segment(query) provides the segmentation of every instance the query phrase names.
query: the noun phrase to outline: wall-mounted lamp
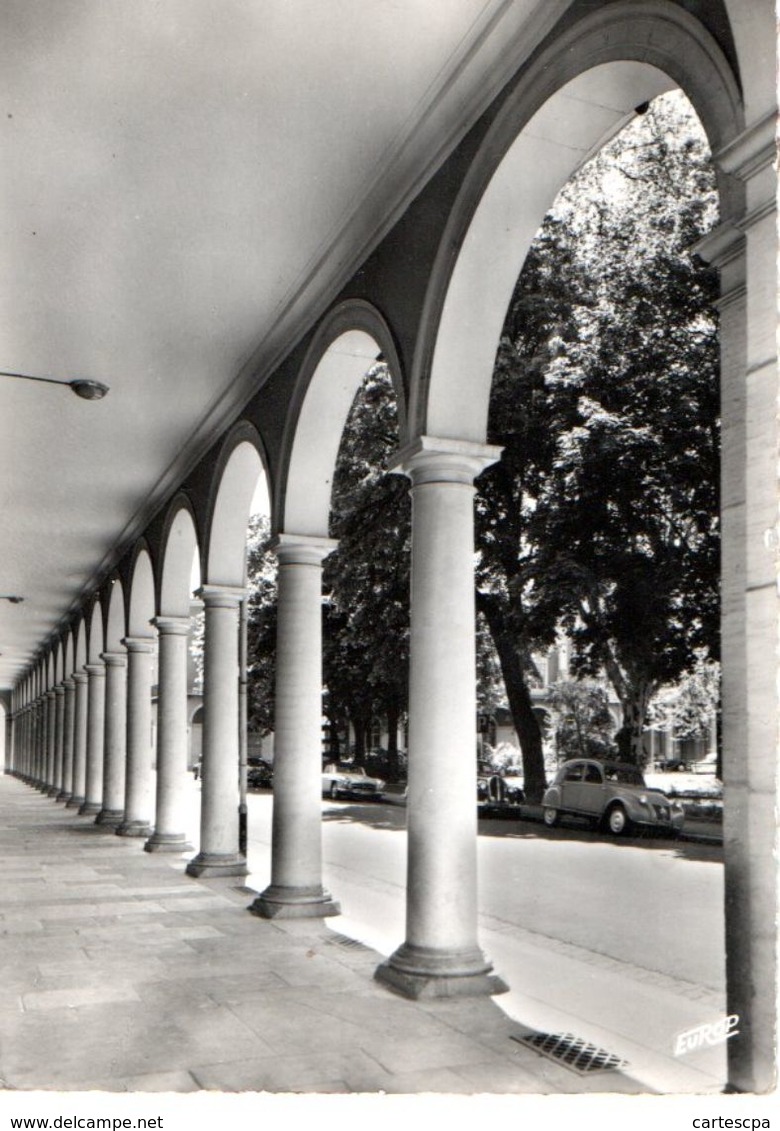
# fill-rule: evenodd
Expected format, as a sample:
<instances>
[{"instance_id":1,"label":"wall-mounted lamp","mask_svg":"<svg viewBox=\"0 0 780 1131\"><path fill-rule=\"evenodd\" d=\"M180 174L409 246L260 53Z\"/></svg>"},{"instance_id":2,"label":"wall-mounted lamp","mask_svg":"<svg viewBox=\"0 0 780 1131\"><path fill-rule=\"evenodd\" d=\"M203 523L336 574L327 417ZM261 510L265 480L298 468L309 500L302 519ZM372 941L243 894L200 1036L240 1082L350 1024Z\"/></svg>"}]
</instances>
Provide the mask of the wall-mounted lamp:
<instances>
[{"instance_id":1,"label":"wall-mounted lamp","mask_svg":"<svg viewBox=\"0 0 780 1131\"><path fill-rule=\"evenodd\" d=\"M102 383L87 379L78 379L66 380L37 376L5 371L0 371L0 376L5 377L51 383L68 386L76 395L83 399L92 400L102 399L109 392L109 387Z\"/></svg>"}]
</instances>

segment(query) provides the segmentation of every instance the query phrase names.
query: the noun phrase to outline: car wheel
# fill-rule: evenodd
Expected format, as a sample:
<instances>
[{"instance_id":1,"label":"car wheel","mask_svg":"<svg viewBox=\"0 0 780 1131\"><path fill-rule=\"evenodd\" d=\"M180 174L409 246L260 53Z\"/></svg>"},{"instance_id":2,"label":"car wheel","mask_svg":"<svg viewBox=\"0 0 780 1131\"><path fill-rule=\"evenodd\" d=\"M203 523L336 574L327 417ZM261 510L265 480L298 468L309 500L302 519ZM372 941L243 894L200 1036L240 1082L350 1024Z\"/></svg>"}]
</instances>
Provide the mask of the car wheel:
<instances>
[{"instance_id":1,"label":"car wheel","mask_svg":"<svg viewBox=\"0 0 780 1131\"><path fill-rule=\"evenodd\" d=\"M330 798L334 800L338 798L339 795L338 790L338 786L335 781L331 783L329 793Z\"/></svg>"},{"instance_id":2,"label":"car wheel","mask_svg":"<svg viewBox=\"0 0 780 1131\"><path fill-rule=\"evenodd\" d=\"M616 836L624 835L629 831L630 823L628 816L625 809L622 805L615 805L609 811L606 818L609 831Z\"/></svg>"},{"instance_id":3,"label":"car wheel","mask_svg":"<svg viewBox=\"0 0 780 1131\"><path fill-rule=\"evenodd\" d=\"M544 822L546 826L551 828L558 824L559 814L557 809L548 806L544 808L543 815Z\"/></svg>"}]
</instances>

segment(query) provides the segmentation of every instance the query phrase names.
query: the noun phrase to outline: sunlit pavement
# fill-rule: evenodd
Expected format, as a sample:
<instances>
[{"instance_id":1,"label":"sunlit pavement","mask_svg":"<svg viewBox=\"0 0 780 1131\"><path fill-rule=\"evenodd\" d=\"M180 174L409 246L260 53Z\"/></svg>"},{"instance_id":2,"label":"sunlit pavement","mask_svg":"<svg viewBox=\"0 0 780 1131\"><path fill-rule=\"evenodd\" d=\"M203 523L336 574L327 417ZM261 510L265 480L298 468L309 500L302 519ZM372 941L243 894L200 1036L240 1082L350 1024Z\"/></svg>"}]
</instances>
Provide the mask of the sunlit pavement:
<instances>
[{"instance_id":1,"label":"sunlit pavement","mask_svg":"<svg viewBox=\"0 0 780 1131\"><path fill-rule=\"evenodd\" d=\"M217 1090L549 1093L608 1092L715 1092L724 1082L724 1047L675 1058L676 1034L723 1015L720 849L708 846L610 841L591 833L499 821L480 822L481 943L512 991L496 998L414 1003L398 998L373 980L375 966L404 939L405 811L400 806L323 802L324 878L344 913L331 921L267 921L248 914L253 891L263 890L270 878L271 793L249 795L249 881L192 879L183 873L186 857L144 854L140 841L119 837L10 777L0 777L0 839L4 850L0 927L4 979L0 992L0 1085L10 1089L169 1091ZM627 1062L622 1069L584 1078L518 1044L512 1036L533 1031L572 1033ZM188 781L189 836L198 845L200 786Z\"/></svg>"},{"instance_id":2,"label":"sunlit pavement","mask_svg":"<svg viewBox=\"0 0 780 1131\"><path fill-rule=\"evenodd\" d=\"M0 1098L18 1106L19 1097L34 1091L110 1093L263 1092L284 1093L491 1094L638 1093L644 1090L627 1068L582 1078L514 1040L529 1032L510 1018L488 997L409 1002L387 991L373 977L379 954L345 935L348 922L325 926L322 920L265 920L247 913L250 894L241 880L193 878L184 875L184 855L146 854L139 840L119 836L11 777L0 775L0 845L4 853L0 900ZM270 813L270 797L251 803L253 821L262 838L262 822ZM197 823L198 789L190 789L191 819Z\"/></svg>"},{"instance_id":3,"label":"sunlit pavement","mask_svg":"<svg viewBox=\"0 0 780 1131\"><path fill-rule=\"evenodd\" d=\"M725 1004L720 849L651 839L618 842L573 827L550 831L525 822L481 821L479 843L481 886L480 936L483 947L512 990L494 1000L512 1019L543 1032L569 1031L627 1060L632 1077L649 1090L671 1093L720 1091L726 1078L725 1051L723 1045L678 1057L674 1055L677 1034L722 1017ZM329 921L331 929L356 938L387 956L404 938L404 812L397 807L323 801L324 881L342 906L341 918ZM260 793L249 796L249 886L261 891L270 877L271 794ZM593 881L585 886L580 879L590 873Z\"/></svg>"}]
</instances>

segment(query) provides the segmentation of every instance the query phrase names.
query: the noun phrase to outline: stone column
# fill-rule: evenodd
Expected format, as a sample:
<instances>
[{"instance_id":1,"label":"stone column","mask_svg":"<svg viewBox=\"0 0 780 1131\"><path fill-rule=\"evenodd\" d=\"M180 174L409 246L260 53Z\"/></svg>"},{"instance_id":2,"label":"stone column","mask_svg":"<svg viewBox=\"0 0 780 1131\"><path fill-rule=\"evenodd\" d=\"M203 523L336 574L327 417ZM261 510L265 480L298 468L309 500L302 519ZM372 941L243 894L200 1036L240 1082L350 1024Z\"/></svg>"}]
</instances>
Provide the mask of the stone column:
<instances>
[{"instance_id":1,"label":"stone column","mask_svg":"<svg viewBox=\"0 0 780 1131\"><path fill-rule=\"evenodd\" d=\"M52 689L46 692L46 768L44 778L45 791L48 796L55 796L59 791L55 784L56 744L56 691Z\"/></svg>"},{"instance_id":2,"label":"stone column","mask_svg":"<svg viewBox=\"0 0 780 1131\"><path fill-rule=\"evenodd\" d=\"M63 786L64 764L65 712L65 685L61 683L55 687L56 700L55 705L55 763L54 786L57 790L56 801L67 801L67 795Z\"/></svg>"},{"instance_id":3,"label":"stone column","mask_svg":"<svg viewBox=\"0 0 780 1131\"><path fill-rule=\"evenodd\" d=\"M74 712L74 739L72 796L65 806L79 809L85 802L86 784L88 695L88 677L84 671L74 672L72 677L75 687Z\"/></svg>"},{"instance_id":4,"label":"stone column","mask_svg":"<svg viewBox=\"0 0 780 1131\"><path fill-rule=\"evenodd\" d=\"M63 763L62 792L59 798L67 803L71 799L73 791L74 734L75 728L75 684L72 678L67 678L63 684L65 696L64 703Z\"/></svg>"},{"instance_id":5,"label":"stone column","mask_svg":"<svg viewBox=\"0 0 780 1131\"><path fill-rule=\"evenodd\" d=\"M45 692L39 696L37 736L37 759L38 763L37 788L44 793L48 791L47 772L48 728L48 700Z\"/></svg>"},{"instance_id":6,"label":"stone column","mask_svg":"<svg viewBox=\"0 0 780 1131\"><path fill-rule=\"evenodd\" d=\"M155 639L148 637L129 637L122 641L128 652L127 702L127 744L124 818L116 831L118 835L132 837L148 837L151 832L152 803L152 756L151 737L152 719L151 686L152 657L155 650Z\"/></svg>"},{"instance_id":7,"label":"stone column","mask_svg":"<svg viewBox=\"0 0 780 1131\"><path fill-rule=\"evenodd\" d=\"M97 815L102 808L105 713L105 665L101 662L84 665L88 676L87 693L88 712L87 719L87 741L85 787L85 800L79 810L80 815Z\"/></svg>"},{"instance_id":8,"label":"stone column","mask_svg":"<svg viewBox=\"0 0 780 1131\"><path fill-rule=\"evenodd\" d=\"M725 352L736 354L729 362L724 406L723 639L724 673L723 749L727 1012L739 1016L739 1033L727 1042L730 1090L761 1093L775 1087L777 998L777 818L777 721L780 708L777 677L778 577L780 570L780 531L777 502L778 403L777 324L776 115L774 111L755 123L715 157L722 169L744 183L746 214L732 224L743 237L744 290L726 288L721 311L721 335ZM729 452L727 420L736 420L738 447ZM735 686L739 693L739 711L734 711Z\"/></svg>"},{"instance_id":9,"label":"stone column","mask_svg":"<svg viewBox=\"0 0 780 1131\"><path fill-rule=\"evenodd\" d=\"M102 806L95 823L115 830L122 822L124 817L127 719L126 709L127 695L127 658L125 652L105 652L101 657L105 664L106 678Z\"/></svg>"},{"instance_id":10,"label":"stone column","mask_svg":"<svg viewBox=\"0 0 780 1131\"><path fill-rule=\"evenodd\" d=\"M406 941L377 971L377 978L405 995L416 998L500 993L508 988L493 972L477 941L477 835L475 726L476 708L476 679L473 500L475 476L499 457L500 449L467 442L422 437L398 454L397 466L412 480L412 542L408 792L407 929Z\"/></svg>"},{"instance_id":11,"label":"stone column","mask_svg":"<svg viewBox=\"0 0 780 1131\"><path fill-rule=\"evenodd\" d=\"M187 670L190 621L188 617L157 617L153 622L158 631L159 658L158 669L156 814L154 832L143 848L150 852L184 852L192 849L184 834L187 775L188 731L187 708Z\"/></svg>"},{"instance_id":12,"label":"stone column","mask_svg":"<svg viewBox=\"0 0 780 1131\"><path fill-rule=\"evenodd\" d=\"M274 745L274 781L271 883L252 905L251 911L265 917L319 917L339 914L341 909L322 885L322 561L338 544L330 539L280 534L275 545L278 562L278 611Z\"/></svg>"},{"instance_id":13,"label":"stone column","mask_svg":"<svg viewBox=\"0 0 780 1131\"><path fill-rule=\"evenodd\" d=\"M198 592L205 604L205 636L203 701L204 709L201 792L200 850L185 869L189 875L232 876L247 874L246 860L239 852L238 836L239 786L239 707L238 690L239 668L238 637L240 603L245 593L244 589L207 585Z\"/></svg>"}]
</instances>

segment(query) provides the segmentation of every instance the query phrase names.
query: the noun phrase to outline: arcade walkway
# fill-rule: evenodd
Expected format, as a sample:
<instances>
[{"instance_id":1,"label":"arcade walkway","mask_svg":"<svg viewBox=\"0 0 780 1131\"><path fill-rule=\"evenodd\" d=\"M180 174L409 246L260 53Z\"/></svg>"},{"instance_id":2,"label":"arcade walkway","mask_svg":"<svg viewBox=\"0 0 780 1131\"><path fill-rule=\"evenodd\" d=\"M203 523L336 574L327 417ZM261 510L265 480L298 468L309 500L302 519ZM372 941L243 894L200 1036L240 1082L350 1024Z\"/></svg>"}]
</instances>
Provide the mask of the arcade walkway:
<instances>
[{"instance_id":1,"label":"arcade walkway","mask_svg":"<svg viewBox=\"0 0 780 1131\"><path fill-rule=\"evenodd\" d=\"M18 1090L181 1092L200 1090L292 1092L493 1093L640 1092L638 1084L614 1071L582 1077L520 1046L510 1035L523 1033L488 997L418 1003L397 998L372 980L379 956L315 921L268 921L247 914L249 896L239 881L187 879L180 859L144 853L136 841L113 836L9 776L0 776L0 849L3 861L0 909L0 1086Z\"/></svg>"}]
</instances>

